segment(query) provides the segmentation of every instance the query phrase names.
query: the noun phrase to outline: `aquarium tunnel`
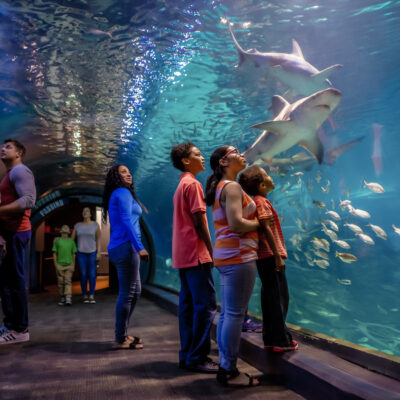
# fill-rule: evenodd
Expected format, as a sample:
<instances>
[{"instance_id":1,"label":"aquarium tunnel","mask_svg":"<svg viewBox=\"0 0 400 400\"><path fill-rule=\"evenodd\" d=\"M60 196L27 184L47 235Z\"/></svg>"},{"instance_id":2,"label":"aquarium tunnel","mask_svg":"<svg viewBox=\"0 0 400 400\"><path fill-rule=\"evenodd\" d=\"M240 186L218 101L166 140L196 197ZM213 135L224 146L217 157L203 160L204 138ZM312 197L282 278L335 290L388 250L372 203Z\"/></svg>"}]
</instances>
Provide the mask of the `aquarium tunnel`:
<instances>
[{"instance_id":1,"label":"aquarium tunnel","mask_svg":"<svg viewBox=\"0 0 400 400\"><path fill-rule=\"evenodd\" d=\"M213 150L222 145L232 145L249 156L248 162L262 166L273 179L276 187L268 196L280 218L288 254L286 270L291 298L287 322L292 326L394 357L400 357L400 188L398 176L400 169L399 110L400 100L400 1L338 0L317 1L295 0L268 1L256 0L137 0L24 0L0 2L0 139L15 138L28 148L24 163L34 172L38 197L32 213L33 235L29 266L31 291L39 291L53 282L49 246L61 225L78 222L83 206L88 206L101 224L102 196L106 171L114 164L124 164L132 171L136 194L148 211L142 218L144 242L151 256L140 272L144 283L176 293L180 288L179 276L171 262L173 197L181 173L172 166L169 153L174 145L191 140L202 152L207 168L196 177L204 186L211 171L209 160ZM99 275L108 276L111 287L115 279L109 269L106 249L108 226L104 225ZM249 306L250 316L261 319L260 282L257 278ZM206 211L213 241L214 235L211 210ZM213 275L218 289L218 273Z\"/></svg>"}]
</instances>

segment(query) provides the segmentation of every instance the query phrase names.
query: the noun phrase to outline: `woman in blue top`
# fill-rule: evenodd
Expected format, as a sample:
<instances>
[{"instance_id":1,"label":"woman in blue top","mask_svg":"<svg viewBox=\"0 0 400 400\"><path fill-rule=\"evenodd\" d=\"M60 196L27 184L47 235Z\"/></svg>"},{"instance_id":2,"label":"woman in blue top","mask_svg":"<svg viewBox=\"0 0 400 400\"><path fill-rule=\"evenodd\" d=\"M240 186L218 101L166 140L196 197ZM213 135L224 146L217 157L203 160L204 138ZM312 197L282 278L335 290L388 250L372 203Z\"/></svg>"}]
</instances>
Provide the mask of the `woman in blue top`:
<instances>
[{"instance_id":1,"label":"woman in blue top","mask_svg":"<svg viewBox=\"0 0 400 400\"><path fill-rule=\"evenodd\" d=\"M140 265L140 259L148 260L149 255L142 244L139 220L142 213L142 209L136 197L131 174L128 168L122 165L117 165L110 168L107 174L103 198L103 218L106 222L108 212L111 231L110 240L108 247L109 259L117 268L119 287L119 293L116 306L115 349L143 349L142 339L127 335L129 320L141 292L141 285L139 269Z\"/></svg>"}]
</instances>

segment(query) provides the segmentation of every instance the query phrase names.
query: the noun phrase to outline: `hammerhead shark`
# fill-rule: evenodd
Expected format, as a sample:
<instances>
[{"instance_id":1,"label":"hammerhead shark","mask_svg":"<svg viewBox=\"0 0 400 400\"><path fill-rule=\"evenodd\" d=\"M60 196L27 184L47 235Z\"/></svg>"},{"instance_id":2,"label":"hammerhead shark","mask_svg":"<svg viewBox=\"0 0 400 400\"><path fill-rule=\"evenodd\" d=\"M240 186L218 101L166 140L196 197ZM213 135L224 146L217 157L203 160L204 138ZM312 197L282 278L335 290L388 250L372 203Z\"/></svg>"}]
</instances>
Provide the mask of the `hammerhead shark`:
<instances>
[{"instance_id":1,"label":"hammerhead shark","mask_svg":"<svg viewBox=\"0 0 400 400\"><path fill-rule=\"evenodd\" d=\"M262 53L254 49L244 50L238 43L234 34L230 23L228 23L229 30L237 50L239 58L238 65L239 68L246 60L251 60L256 67L269 66L271 71L276 78L288 86L290 89L285 95L289 96L298 95L308 96L316 92L326 88L332 85L328 78L333 71L342 66L338 63L320 71L304 59L302 51L296 40L292 39L292 53Z\"/></svg>"},{"instance_id":2,"label":"hammerhead shark","mask_svg":"<svg viewBox=\"0 0 400 400\"><path fill-rule=\"evenodd\" d=\"M301 99L291 104L282 97L278 95L272 96L272 102L273 120L260 123L250 127L265 130L248 150L245 151L246 160L251 164L260 159L270 159L295 145L302 146L312 154L317 160L321 164L323 160L324 152L323 146L316 131L340 102L341 97L341 93L338 89L332 88L328 88Z\"/></svg>"}]
</instances>

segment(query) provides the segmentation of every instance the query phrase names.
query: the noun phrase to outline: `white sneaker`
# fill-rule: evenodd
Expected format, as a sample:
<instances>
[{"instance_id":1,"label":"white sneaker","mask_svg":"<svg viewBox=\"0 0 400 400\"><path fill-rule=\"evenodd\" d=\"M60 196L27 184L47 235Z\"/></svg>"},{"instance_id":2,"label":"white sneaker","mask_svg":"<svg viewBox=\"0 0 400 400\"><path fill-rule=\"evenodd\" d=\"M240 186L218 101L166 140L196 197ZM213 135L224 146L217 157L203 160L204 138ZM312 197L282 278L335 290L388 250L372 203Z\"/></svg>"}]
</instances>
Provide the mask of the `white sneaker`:
<instances>
[{"instance_id":1,"label":"white sneaker","mask_svg":"<svg viewBox=\"0 0 400 400\"><path fill-rule=\"evenodd\" d=\"M4 325L0 327L0 337L4 335L5 334L9 333L9 329Z\"/></svg>"},{"instance_id":2,"label":"white sneaker","mask_svg":"<svg viewBox=\"0 0 400 400\"><path fill-rule=\"evenodd\" d=\"M66 297L65 305L67 306L71 306L72 304L72 298L70 297Z\"/></svg>"},{"instance_id":3,"label":"white sneaker","mask_svg":"<svg viewBox=\"0 0 400 400\"><path fill-rule=\"evenodd\" d=\"M21 332L17 332L9 329L8 333L3 334L0 338L0 345L4 344L8 344L24 342L29 341L30 339L29 331Z\"/></svg>"}]
</instances>

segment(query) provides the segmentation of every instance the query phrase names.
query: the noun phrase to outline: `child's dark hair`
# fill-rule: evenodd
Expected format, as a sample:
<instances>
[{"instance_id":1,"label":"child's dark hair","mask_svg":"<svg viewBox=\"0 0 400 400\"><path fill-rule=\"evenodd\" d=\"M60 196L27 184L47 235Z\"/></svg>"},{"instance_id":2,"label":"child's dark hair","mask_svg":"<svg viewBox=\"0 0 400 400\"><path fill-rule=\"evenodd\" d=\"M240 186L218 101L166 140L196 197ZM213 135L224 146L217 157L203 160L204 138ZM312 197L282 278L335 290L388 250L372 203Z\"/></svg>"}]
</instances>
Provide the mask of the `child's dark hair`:
<instances>
[{"instance_id":1,"label":"child's dark hair","mask_svg":"<svg viewBox=\"0 0 400 400\"><path fill-rule=\"evenodd\" d=\"M218 184L222 178L224 171L224 167L221 166L219 162L227 153L227 152L230 147L229 145L225 145L216 149L212 154L210 158L210 165L214 173L208 177L206 185L206 204L209 206L213 205L215 199L216 189Z\"/></svg>"},{"instance_id":2,"label":"child's dark hair","mask_svg":"<svg viewBox=\"0 0 400 400\"><path fill-rule=\"evenodd\" d=\"M258 165L254 165L245 169L240 175L239 179L239 183L242 187L244 191L253 196L257 195L259 186L264 180L264 178L261 172L263 170Z\"/></svg>"},{"instance_id":3,"label":"child's dark hair","mask_svg":"<svg viewBox=\"0 0 400 400\"><path fill-rule=\"evenodd\" d=\"M172 148L170 155L171 159L173 163L174 167L182 171L184 171L184 165L182 162L182 158L188 158L190 154L191 150L191 149L196 146L191 142L185 142L187 143L182 143L177 145Z\"/></svg>"},{"instance_id":4,"label":"child's dark hair","mask_svg":"<svg viewBox=\"0 0 400 400\"><path fill-rule=\"evenodd\" d=\"M21 158L23 158L24 157L26 153L26 149L24 145L20 142L18 140L12 139L6 139L5 141L4 139L4 144L8 143L12 143L16 149L17 151L21 153Z\"/></svg>"}]
</instances>

